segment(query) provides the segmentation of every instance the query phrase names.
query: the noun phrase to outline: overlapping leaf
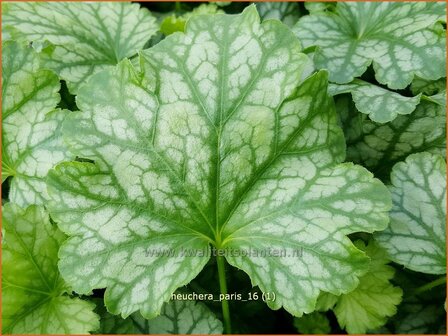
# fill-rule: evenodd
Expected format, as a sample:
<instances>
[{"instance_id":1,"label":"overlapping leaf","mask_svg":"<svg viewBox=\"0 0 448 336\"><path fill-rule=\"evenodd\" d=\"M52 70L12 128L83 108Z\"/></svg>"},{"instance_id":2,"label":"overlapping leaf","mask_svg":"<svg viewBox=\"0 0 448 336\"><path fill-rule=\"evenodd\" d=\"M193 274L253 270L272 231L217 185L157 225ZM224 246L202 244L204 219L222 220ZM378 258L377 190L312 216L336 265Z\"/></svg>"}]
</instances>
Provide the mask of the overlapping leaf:
<instances>
[{"instance_id":1,"label":"overlapping leaf","mask_svg":"<svg viewBox=\"0 0 448 336\"><path fill-rule=\"evenodd\" d=\"M60 85L56 74L50 71L40 69L39 60L32 48L26 47L18 43L10 41L3 44L2 58L2 181L11 176L12 178L9 197L11 201L19 205L24 206L31 204L42 204L48 197L44 180L49 169L60 161L70 159L60 133L61 124L67 112L55 108L60 99L58 92Z\"/></svg>"},{"instance_id":2,"label":"overlapping leaf","mask_svg":"<svg viewBox=\"0 0 448 336\"><path fill-rule=\"evenodd\" d=\"M443 157L428 153L411 154L405 162L401 162L394 166L391 176L392 184L390 188L393 196L393 207L391 213L391 222L389 228L376 236L377 241L387 250L392 260L403 265L408 268L415 271L433 274L446 274L446 164Z\"/></svg>"},{"instance_id":3,"label":"overlapping leaf","mask_svg":"<svg viewBox=\"0 0 448 336\"><path fill-rule=\"evenodd\" d=\"M333 11L334 11L335 7L335 3L333 2L310 1L309 1L305 1L304 5L307 11L312 14L320 12Z\"/></svg>"},{"instance_id":4,"label":"overlapping leaf","mask_svg":"<svg viewBox=\"0 0 448 336\"><path fill-rule=\"evenodd\" d=\"M291 27L296 23L300 16L300 12L299 8L298 3L292 2L257 2L257 8L261 18L264 20L269 19L276 19Z\"/></svg>"},{"instance_id":5,"label":"overlapping leaf","mask_svg":"<svg viewBox=\"0 0 448 336\"><path fill-rule=\"evenodd\" d=\"M398 308L398 314L388 322L389 329L395 334L446 334L446 313L444 308L446 297L446 278L443 276L437 276L411 271L408 269L400 269L393 280L404 290L403 301Z\"/></svg>"},{"instance_id":6,"label":"overlapping leaf","mask_svg":"<svg viewBox=\"0 0 448 336\"><path fill-rule=\"evenodd\" d=\"M106 287L105 301L109 311L127 316L138 310L146 317L154 317L176 289L192 280L201 270L209 258L207 254L185 256L182 250L207 251L210 243L224 250L258 250L275 249L299 254L277 257L227 254L226 258L233 265L244 270L263 291L276 293L276 301L268 303L274 310L282 306L295 315L312 311L320 290L340 294L356 288L358 279L368 268L368 258L352 244L346 235L353 232L382 230L387 225L390 202L387 189L366 170L352 164L338 164L344 159L344 142L331 101L327 95L326 72L317 73L301 83L302 72L307 63L296 38L286 26L275 20L269 20L260 25L256 9L252 5L240 15L194 16L188 21L185 34L173 34L142 54L141 67L146 73L138 74L129 62L123 61L116 69L98 73L79 92L77 103L82 113L72 113L64 125L65 138L76 155L93 160L96 164L73 162L58 165L49 175L48 185L52 200L49 206L61 229L70 236L60 251L60 270L65 278L79 294Z\"/></svg>"},{"instance_id":7,"label":"overlapping leaf","mask_svg":"<svg viewBox=\"0 0 448 336\"><path fill-rule=\"evenodd\" d=\"M347 160L362 164L374 172L376 176L388 180L391 169L394 164L405 159L410 154L425 151L445 155L446 141L446 108L427 99L421 101L414 112L408 115L401 115L391 122L384 124L379 124L367 119L364 115L360 114L348 97L337 97L336 106L343 122L347 143Z\"/></svg>"},{"instance_id":8,"label":"overlapping leaf","mask_svg":"<svg viewBox=\"0 0 448 336\"><path fill-rule=\"evenodd\" d=\"M190 11L178 16L175 14L170 15L163 19L160 29L163 34L169 35L175 32L184 32L186 23L191 17L197 15L225 13L216 3L210 3L208 4L202 4Z\"/></svg>"},{"instance_id":9,"label":"overlapping leaf","mask_svg":"<svg viewBox=\"0 0 448 336\"><path fill-rule=\"evenodd\" d=\"M71 92L76 93L79 86L91 75L101 70L116 64L123 58L133 56L137 51L141 50L157 29L155 20L146 9L140 9L139 5L122 2L81 2L77 3L61 2L13 2L4 4L2 16L2 23L5 28L12 27L14 31L19 33L18 37L24 38L29 41L43 41L47 40L53 44L54 48L48 48L44 53L47 57L47 66L56 71L62 79L66 80Z\"/></svg>"},{"instance_id":10,"label":"overlapping leaf","mask_svg":"<svg viewBox=\"0 0 448 336\"><path fill-rule=\"evenodd\" d=\"M394 120L399 115L404 115L409 114L414 111L420 100L420 95L416 95L415 97L406 97L399 94L361 80L357 79L348 84L329 84L329 93L334 96L343 93L351 93L352 97L357 109L364 114L368 114L370 119L378 123L385 123Z\"/></svg>"},{"instance_id":11,"label":"overlapping leaf","mask_svg":"<svg viewBox=\"0 0 448 336\"><path fill-rule=\"evenodd\" d=\"M361 76L372 62L375 70L375 76L379 83L385 84L392 89L403 89L410 83L415 75L425 79L434 80L445 76L446 69L445 58L446 49L445 42L445 31L437 21L445 19L445 5L441 2L339 2L334 13L318 11L301 18L295 27L295 32L305 47L318 46L315 56L316 66L320 69L328 69L330 81L342 84L351 82L354 78Z\"/></svg>"},{"instance_id":12,"label":"overlapping leaf","mask_svg":"<svg viewBox=\"0 0 448 336\"><path fill-rule=\"evenodd\" d=\"M352 292L339 296L333 309L341 327L346 329L348 333L355 334L364 334L368 331L383 326L386 322L388 317L395 315L397 309L397 305L401 302L402 294L402 290L398 287L393 286L390 281L394 275L394 269L386 264L390 261L385 252L372 241L366 247L363 242L358 241L357 246L366 251L371 259L369 272L360 278L360 282L357 288Z\"/></svg>"},{"instance_id":13,"label":"overlapping leaf","mask_svg":"<svg viewBox=\"0 0 448 336\"><path fill-rule=\"evenodd\" d=\"M54 226L50 223L48 215L43 207L31 206L24 210L8 203L3 210L3 219L4 239L2 246L2 334L85 334L99 328L98 316L93 311L93 305L78 298L72 298L63 293L68 289L59 275L57 264L59 247L66 237Z\"/></svg>"},{"instance_id":14,"label":"overlapping leaf","mask_svg":"<svg viewBox=\"0 0 448 336\"><path fill-rule=\"evenodd\" d=\"M170 301L164 305L160 316L150 320L145 319L138 313L134 313L125 319L109 314L103 307L100 312L101 318L101 327L100 332L103 334L222 334L223 330L222 324L208 308L203 303L191 301Z\"/></svg>"},{"instance_id":15,"label":"overlapping leaf","mask_svg":"<svg viewBox=\"0 0 448 336\"><path fill-rule=\"evenodd\" d=\"M413 81L410 88L411 88L412 93L415 94L422 93L426 95L433 95L445 90L446 88L446 78L442 78L438 80L434 81L427 80L416 77Z\"/></svg>"}]
</instances>

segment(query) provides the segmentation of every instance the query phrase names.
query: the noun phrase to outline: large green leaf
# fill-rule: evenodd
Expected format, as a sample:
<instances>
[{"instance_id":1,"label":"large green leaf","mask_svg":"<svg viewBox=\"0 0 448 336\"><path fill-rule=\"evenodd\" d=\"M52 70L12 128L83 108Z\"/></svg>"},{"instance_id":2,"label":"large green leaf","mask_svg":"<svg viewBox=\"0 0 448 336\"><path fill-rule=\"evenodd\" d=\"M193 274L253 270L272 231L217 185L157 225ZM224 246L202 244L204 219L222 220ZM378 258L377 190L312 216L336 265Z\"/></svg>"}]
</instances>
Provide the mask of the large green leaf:
<instances>
[{"instance_id":1,"label":"large green leaf","mask_svg":"<svg viewBox=\"0 0 448 336\"><path fill-rule=\"evenodd\" d=\"M39 60L33 49L14 42L7 42L3 45L2 55L2 181L11 176L10 200L18 205L41 204L48 198L44 179L49 169L62 160L69 160L72 156L68 155L60 134L60 127L67 112L55 109L60 99L58 92L60 85L56 74L50 71L40 69Z\"/></svg>"},{"instance_id":2,"label":"large green leaf","mask_svg":"<svg viewBox=\"0 0 448 336\"><path fill-rule=\"evenodd\" d=\"M392 260L403 265L408 268L415 271L433 274L446 274L446 163L443 157L428 153L411 154L405 161L395 165L391 174L391 180L392 184L390 188L393 196L393 204L390 227L382 233L376 236L377 241L387 250Z\"/></svg>"},{"instance_id":3,"label":"large green leaf","mask_svg":"<svg viewBox=\"0 0 448 336\"><path fill-rule=\"evenodd\" d=\"M291 27L296 23L300 16L300 11L298 3L292 2L257 2L257 8L261 18L264 20L271 19L276 19Z\"/></svg>"},{"instance_id":4,"label":"large green leaf","mask_svg":"<svg viewBox=\"0 0 448 336\"><path fill-rule=\"evenodd\" d=\"M92 74L116 64L122 59L133 55L143 48L145 44L157 30L155 20L146 9L140 9L138 4L132 4L124 2L12 2L3 4L2 20L4 28L13 27L15 31L19 32L18 37L31 41L43 41L47 40L55 46L43 53L47 56L47 66L54 70L66 81L71 92L75 93L83 82Z\"/></svg>"},{"instance_id":5,"label":"large green leaf","mask_svg":"<svg viewBox=\"0 0 448 336\"><path fill-rule=\"evenodd\" d=\"M57 265L59 245L64 241L65 237L55 226L51 224L47 213L42 207L31 206L24 210L8 202L3 209L3 220L4 238L2 246L2 334L85 334L100 327L97 315L93 313L94 305L76 298L72 298L66 295L67 287L59 274Z\"/></svg>"},{"instance_id":6,"label":"large green leaf","mask_svg":"<svg viewBox=\"0 0 448 336\"><path fill-rule=\"evenodd\" d=\"M160 316L150 320L145 319L138 313L134 313L125 319L119 317L108 313L105 307L100 308L101 324L100 333L105 334L203 334L223 334L223 325L208 308L205 304L193 301L171 301L164 304Z\"/></svg>"},{"instance_id":7,"label":"large green leaf","mask_svg":"<svg viewBox=\"0 0 448 336\"><path fill-rule=\"evenodd\" d=\"M371 259L371 263L369 271L361 278L358 287L350 293L341 295L337 300L333 309L341 327L346 329L349 334L364 334L368 331L383 326L386 322L388 317L395 315L397 311L397 305L401 302L402 296L402 290L398 287L392 285L390 281L394 275L394 268L388 265L389 260L384 250L380 248L371 240L367 246L362 242L358 241L357 246L366 252Z\"/></svg>"},{"instance_id":8,"label":"large green leaf","mask_svg":"<svg viewBox=\"0 0 448 336\"><path fill-rule=\"evenodd\" d=\"M369 115L370 119L378 123L385 123L394 120L399 115L404 115L409 114L414 111L420 100L420 95L413 97L406 97L399 94L361 80L357 79L348 84L329 84L329 93L334 96L343 93L351 93L352 97L357 109L361 112Z\"/></svg>"},{"instance_id":9,"label":"large green leaf","mask_svg":"<svg viewBox=\"0 0 448 336\"><path fill-rule=\"evenodd\" d=\"M301 18L295 27L295 32L305 47L318 46L315 57L316 66L320 69L324 68L329 70L330 81L338 83L347 83L363 74L372 62L375 70L375 76L378 81L392 89L403 89L412 81L414 74L425 79L437 79L445 76L446 69L445 58L446 49L445 42L445 30L436 21L445 19L445 4L441 2L339 2L335 12L317 12Z\"/></svg>"},{"instance_id":10,"label":"large green leaf","mask_svg":"<svg viewBox=\"0 0 448 336\"><path fill-rule=\"evenodd\" d=\"M337 98L336 106L343 122L347 143L347 160L362 164L374 172L376 176L388 180L390 172L394 164L405 159L409 154L426 151L445 155L446 145L446 108L426 99L421 101L414 112L408 115L401 115L391 122L384 124L379 124L369 120L363 115L358 112L349 98L341 96Z\"/></svg>"},{"instance_id":11,"label":"large green leaf","mask_svg":"<svg viewBox=\"0 0 448 336\"><path fill-rule=\"evenodd\" d=\"M226 258L233 265L244 270L263 291L276 293L276 300L268 304L275 309L282 307L296 315L312 311L320 289L338 294L356 288L358 277L368 269L368 258L352 244L346 235L353 232L382 230L387 226L390 201L387 189L364 168L347 163L339 164L344 158L344 141L331 100L327 95L327 77L325 72L319 72L301 83L302 73L308 62L292 32L278 21L268 20L261 25L254 5L239 15L194 16L188 21L185 34L175 33L142 54L141 67L146 73L138 74L129 61L124 61L115 69L99 73L80 89L77 102L81 112L71 114L64 124L65 137L71 148L78 156L94 160L96 164L73 162L58 165L49 175L48 186L52 199L49 207L60 228L71 237L60 250L60 271L79 294L106 287L105 301L109 311L127 316L138 309L147 318L156 316L175 290L195 278L209 259L209 243L223 250L281 250L289 253L279 257L227 254ZM201 251L203 255L183 256L182 249ZM168 255L152 253L159 250L168 251Z\"/></svg>"}]
</instances>

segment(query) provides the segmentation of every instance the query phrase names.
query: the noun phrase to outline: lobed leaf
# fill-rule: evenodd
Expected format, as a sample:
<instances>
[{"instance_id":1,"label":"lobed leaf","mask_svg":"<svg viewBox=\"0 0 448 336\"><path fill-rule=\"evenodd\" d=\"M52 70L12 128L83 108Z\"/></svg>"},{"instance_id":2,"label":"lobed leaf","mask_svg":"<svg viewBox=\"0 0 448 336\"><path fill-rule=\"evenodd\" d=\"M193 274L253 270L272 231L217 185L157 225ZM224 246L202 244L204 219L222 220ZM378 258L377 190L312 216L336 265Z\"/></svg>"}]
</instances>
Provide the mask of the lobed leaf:
<instances>
[{"instance_id":1,"label":"lobed leaf","mask_svg":"<svg viewBox=\"0 0 448 336\"><path fill-rule=\"evenodd\" d=\"M104 334L222 334L223 330L222 324L208 308L205 304L193 301L172 301L165 303L160 316L150 320L145 319L138 313L134 313L125 319L110 314L103 308L100 313L101 317L101 327L100 332Z\"/></svg>"},{"instance_id":2,"label":"lobed leaf","mask_svg":"<svg viewBox=\"0 0 448 336\"><path fill-rule=\"evenodd\" d=\"M351 93L352 97L357 109L361 112L368 115L371 120L378 123L384 123L392 121L399 115L405 115L413 112L420 101L420 93L414 97L406 97L399 94L361 80L356 79L348 84L329 84L329 94L333 96L345 93Z\"/></svg>"},{"instance_id":3,"label":"lobed leaf","mask_svg":"<svg viewBox=\"0 0 448 336\"><path fill-rule=\"evenodd\" d=\"M362 241L358 241L357 246L364 250L371 259L370 269L360 280L358 287L353 291L338 297L335 307L333 309L336 316L341 327L346 329L349 334L365 334L368 330L372 330L381 327L386 323L388 318L396 314L397 310L397 305L401 302L402 296L402 292L401 288L393 286L390 281L393 277L395 273L393 267L387 265L389 262L386 252L371 240L366 247Z\"/></svg>"},{"instance_id":4,"label":"lobed leaf","mask_svg":"<svg viewBox=\"0 0 448 336\"><path fill-rule=\"evenodd\" d=\"M292 32L278 21L268 20L261 24L254 6L250 6L240 15L193 16L188 22L185 33L174 33L142 54L140 67L144 73L138 73L129 61L123 61L114 69L101 72L80 89L77 102L81 112L71 114L64 124L65 139L77 156L93 160L96 164L73 162L60 164L49 173L48 186L52 200L49 207L60 228L70 237L61 249L60 271L78 293L87 293L96 288L106 288L105 302L109 311L126 317L138 310L148 319L160 313L163 304L177 288L190 282L202 269L209 259L209 244L224 250L268 249L301 250L300 258L284 256L279 258L225 255L229 263L244 270L264 292L276 292L276 301L268 304L275 309L283 307L296 316L313 310L320 289L340 295L356 287L359 278L368 268L367 257L353 245L346 235L358 231L370 232L386 228L390 204L387 189L362 167L340 163L344 158L344 141L331 100L327 94L327 74L321 71L303 81L302 76L308 62ZM182 255L183 250L204 252L188 256Z\"/></svg>"},{"instance_id":5,"label":"lobed leaf","mask_svg":"<svg viewBox=\"0 0 448 336\"><path fill-rule=\"evenodd\" d=\"M10 201L22 206L33 204L43 204L48 198L45 181L48 170L58 162L72 158L63 143L60 131L62 121L65 117L66 111L55 109L60 99L58 92L60 86L58 77L53 72L41 69L38 57L33 49L16 42L8 41L3 45L2 58L2 182L8 177L12 177L9 197Z\"/></svg>"},{"instance_id":6,"label":"lobed leaf","mask_svg":"<svg viewBox=\"0 0 448 336\"><path fill-rule=\"evenodd\" d=\"M76 93L80 85L86 81L91 75L116 64L125 57L130 57L137 53L157 30L157 26L155 20L146 9L140 9L138 4L132 4L124 2L81 2L77 3L63 2L8 2L3 5L2 21L5 28L11 27L18 32L18 38L23 38L28 41L39 42L49 41L55 46L43 52L43 56L46 56L46 65L57 72L61 78L66 81L71 92Z\"/></svg>"},{"instance_id":7,"label":"lobed leaf","mask_svg":"<svg viewBox=\"0 0 448 336\"><path fill-rule=\"evenodd\" d=\"M362 164L375 173L375 175L388 181L390 172L394 164L405 159L409 154L425 151L445 155L446 141L446 108L426 99L422 100L414 112L408 115L401 115L391 122L384 124L379 124L369 120L359 113L350 100L342 96L337 98L336 107L341 116L347 143L347 160Z\"/></svg>"},{"instance_id":8,"label":"lobed leaf","mask_svg":"<svg viewBox=\"0 0 448 336\"><path fill-rule=\"evenodd\" d=\"M64 281L60 278L57 266L58 256L58 250L65 237L55 226L51 224L47 213L42 207L31 206L24 210L10 203L3 207L3 218L4 240L2 244L2 334L85 334L100 327L97 315L93 311L94 305L77 298L72 298L66 295L67 287Z\"/></svg>"},{"instance_id":9,"label":"lobed leaf","mask_svg":"<svg viewBox=\"0 0 448 336\"><path fill-rule=\"evenodd\" d=\"M428 153L411 154L405 161L395 165L391 174L391 184L390 188L393 198L393 207L391 213L391 222L389 227L383 232L375 236L380 245L386 249L392 260L412 270L432 274L446 274L446 268L446 169L446 163L443 157Z\"/></svg>"},{"instance_id":10,"label":"lobed leaf","mask_svg":"<svg viewBox=\"0 0 448 336\"><path fill-rule=\"evenodd\" d=\"M379 83L387 85L390 89L402 89L410 84L415 74L421 78L435 80L445 76L446 69L445 58L446 51L445 38L446 33L438 22L445 19L445 5L440 2L342 2L337 4L334 12L314 11L309 15L301 18L295 27L296 34L305 47L318 46L315 56L316 68L329 70L330 81L342 84L351 82L354 78L362 75L372 62L375 72L375 77Z\"/></svg>"}]
</instances>

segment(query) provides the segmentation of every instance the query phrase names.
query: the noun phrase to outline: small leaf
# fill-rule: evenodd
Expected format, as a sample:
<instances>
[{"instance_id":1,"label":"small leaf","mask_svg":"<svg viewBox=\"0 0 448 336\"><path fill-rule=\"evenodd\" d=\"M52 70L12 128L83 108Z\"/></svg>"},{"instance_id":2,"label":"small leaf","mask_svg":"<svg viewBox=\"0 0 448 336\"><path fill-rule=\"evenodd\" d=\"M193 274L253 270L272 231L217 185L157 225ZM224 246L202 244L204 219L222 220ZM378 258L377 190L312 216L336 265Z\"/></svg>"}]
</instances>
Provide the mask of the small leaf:
<instances>
[{"instance_id":1,"label":"small leaf","mask_svg":"<svg viewBox=\"0 0 448 336\"><path fill-rule=\"evenodd\" d=\"M72 298L63 293L68 289L60 277L57 266L59 245L64 241L65 237L57 228L50 223L48 214L42 207L31 206L25 210L9 203L3 208L3 216L4 240L2 244L2 330L3 334L85 334L99 328L99 323L97 315L93 313L94 305L78 298Z\"/></svg>"},{"instance_id":2,"label":"small leaf","mask_svg":"<svg viewBox=\"0 0 448 336\"><path fill-rule=\"evenodd\" d=\"M168 35L177 32L184 32L186 23L192 16L199 15L211 14L226 13L221 9L220 9L217 3L210 3L208 4L202 4L195 8L191 11L187 12L183 15L177 16L174 14L168 16L162 21L160 30L163 34Z\"/></svg>"},{"instance_id":3,"label":"small leaf","mask_svg":"<svg viewBox=\"0 0 448 336\"><path fill-rule=\"evenodd\" d=\"M2 56L2 131L2 182L9 176L13 177L11 182L9 200L23 207L32 204L43 204L48 198L44 179L49 169L57 163L71 158L62 140L60 128L67 111L55 110L60 98L58 92L60 87L59 80L53 72L40 69L39 60L32 48L26 47L16 42L8 41L3 45Z\"/></svg>"},{"instance_id":4,"label":"small leaf","mask_svg":"<svg viewBox=\"0 0 448 336\"><path fill-rule=\"evenodd\" d=\"M393 207L391 213L391 222L389 228L376 236L376 240L386 249L392 260L414 271L432 274L446 274L446 164L443 157L427 153L411 154L405 161L395 165L391 174L392 185L390 187L393 197Z\"/></svg>"},{"instance_id":5,"label":"small leaf","mask_svg":"<svg viewBox=\"0 0 448 336\"><path fill-rule=\"evenodd\" d=\"M272 249L294 254L274 258L266 257L225 255L229 263L245 271L264 292L276 292L276 301L268 303L272 309L284 308L295 315L313 311L320 290L340 294L356 288L358 277L367 271L367 257L353 245L346 235L355 232L371 232L386 228L391 204L386 187L362 167L344 162L344 141L331 100L327 94L327 74L322 71L302 81L302 74L308 62L296 38L286 26L275 20L267 20L261 24L255 6L250 6L240 15L195 15L189 20L185 33L172 34L155 46L142 52L141 67L146 73L138 73L129 61L123 61L114 69L101 72L80 89L77 102L81 112L71 114L64 124L64 138L78 157L94 160L95 164L72 162L60 164L49 174L48 188L52 198L49 207L60 228L70 236L60 251L60 271L78 293L88 293L95 288L106 288L105 301L109 311L125 317L138 310L147 318L155 317L173 292L197 276L209 259L209 254L182 255L182 250L207 252L211 244L222 250ZM169 255L153 254L156 250L168 251Z\"/></svg>"},{"instance_id":6,"label":"small leaf","mask_svg":"<svg viewBox=\"0 0 448 336\"><path fill-rule=\"evenodd\" d=\"M356 246L365 251L371 259L369 271L360 279L358 287L350 293L339 296L336 304L333 309L341 327L346 329L349 334L365 334L366 331L378 328L382 326L386 323L388 317L395 315L397 309L397 305L401 302L402 296L402 290L398 287L393 286L390 281L393 277L395 272L393 267L386 265L389 261L385 252L375 244L372 239L366 247L362 241L357 241Z\"/></svg>"},{"instance_id":7,"label":"small leaf","mask_svg":"<svg viewBox=\"0 0 448 336\"><path fill-rule=\"evenodd\" d=\"M294 325L298 332L302 334L330 334L331 330L330 324L328 318L324 314L317 312L313 312L313 313L305 315L299 318L294 318Z\"/></svg>"},{"instance_id":8,"label":"small leaf","mask_svg":"<svg viewBox=\"0 0 448 336\"><path fill-rule=\"evenodd\" d=\"M375 175L385 180L389 179L390 172L394 164L405 159L409 154L426 151L445 155L446 147L446 112L445 108L426 99L421 101L414 112L408 115L401 115L389 123L379 124L369 120L363 115L358 112L349 98L341 96L336 101L337 109L341 116L347 143L347 160L362 164L375 173Z\"/></svg>"},{"instance_id":9,"label":"small leaf","mask_svg":"<svg viewBox=\"0 0 448 336\"><path fill-rule=\"evenodd\" d=\"M2 16L2 20L5 27L11 26L29 41L49 41L55 46L42 53L46 56L46 65L57 72L62 79L66 80L70 91L75 94L80 86L91 75L118 63L123 58L132 56L137 53L157 30L155 20L146 9L140 9L138 4L134 4L123 2L81 2L77 3L59 2L11 2L4 5Z\"/></svg>"},{"instance_id":10,"label":"small leaf","mask_svg":"<svg viewBox=\"0 0 448 336\"><path fill-rule=\"evenodd\" d=\"M304 5L307 11L312 14L320 12L330 11L334 11L335 9L335 3L330 2L310 1L305 1Z\"/></svg>"},{"instance_id":11,"label":"small leaf","mask_svg":"<svg viewBox=\"0 0 448 336\"><path fill-rule=\"evenodd\" d=\"M276 19L291 27L295 24L301 15L298 3L292 2L259 2L256 4L259 13L262 20L272 19Z\"/></svg>"},{"instance_id":12,"label":"small leaf","mask_svg":"<svg viewBox=\"0 0 448 336\"><path fill-rule=\"evenodd\" d=\"M361 80L357 79L348 84L329 84L329 94L333 96L343 93L351 93L352 97L357 109L364 114L368 114L371 120L378 123L385 123L394 120L399 115L404 115L412 113L420 101L420 95L413 97L406 97L399 94Z\"/></svg>"},{"instance_id":13,"label":"small leaf","mask_svg":"<svg viewBox=\"0 0 448 336\"><path fill-rule=\"evenodd\" d=\"M338 300L338 296L329 293L323 292L319 295L319 296L317 300L316 307L316 311L323 312L325 312L333 308L336 303Z\"/></svg>"},{"instance_id":14,"label":"small leaf","mask_svg":"<svg viewBox=\"0 0 448 336\"><path fill-rule=\"evenodd\" d=\"M223 330L222 324L208 308L205 304L193 301L170 301L165 304L160 315L153 319L149 320L145 319L138 313L134 313L125 319L109 314L104 307L100 309L101 323L100 333L105 334L222 334Z\"/></svg>"},{"instance_id":15,"label":"small leaf","mask_svg":"<svg viewBox=\"0 0 448 336\"><path fill-rule=\"evenodd\" d=\"M386 85L392 89L403 89L410 83L415 75L425 79L435 80L445 76L446 69L445 58L446 49L445 42L445 31L436 22L445 18L445 5L440 2L339 2L334 12L315 12L308 16L302 17L294 28L297 35L305 48L312 46L318 46L315 57L315 62L318 69L329 69L330 81L342 84L351 82L355 77L361 76L372 62L375 70L375 76L378 82Z\"/></svg>"}]
</instances>

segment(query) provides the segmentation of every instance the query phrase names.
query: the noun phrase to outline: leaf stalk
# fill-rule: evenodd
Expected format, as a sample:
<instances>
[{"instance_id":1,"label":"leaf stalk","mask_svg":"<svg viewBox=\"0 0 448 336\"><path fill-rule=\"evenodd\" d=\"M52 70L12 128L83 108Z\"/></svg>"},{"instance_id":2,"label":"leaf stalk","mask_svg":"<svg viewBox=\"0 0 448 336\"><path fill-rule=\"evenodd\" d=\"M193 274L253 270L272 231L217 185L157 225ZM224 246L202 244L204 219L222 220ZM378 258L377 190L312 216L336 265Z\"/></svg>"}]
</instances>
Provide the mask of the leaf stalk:
<instances>
[{"instance_id":1,"label":"leaf stalk","mask_svg":"<svg viewBox=\"0 0 448 336\"><path fill-rule=\"evenodd\" d=\"M220 289L221 294L226 295L227 293L227 287L225 271L225 261L223 256L218 255L217 258L217 263L219 279ZM231 323L229 307L228 300L225 299L221 300L222 309L224 325L224 333L229 334L231 334Z\"/></svg>"}]
</instances>

